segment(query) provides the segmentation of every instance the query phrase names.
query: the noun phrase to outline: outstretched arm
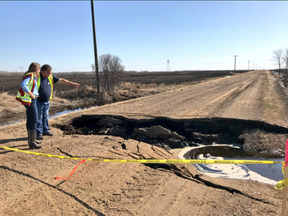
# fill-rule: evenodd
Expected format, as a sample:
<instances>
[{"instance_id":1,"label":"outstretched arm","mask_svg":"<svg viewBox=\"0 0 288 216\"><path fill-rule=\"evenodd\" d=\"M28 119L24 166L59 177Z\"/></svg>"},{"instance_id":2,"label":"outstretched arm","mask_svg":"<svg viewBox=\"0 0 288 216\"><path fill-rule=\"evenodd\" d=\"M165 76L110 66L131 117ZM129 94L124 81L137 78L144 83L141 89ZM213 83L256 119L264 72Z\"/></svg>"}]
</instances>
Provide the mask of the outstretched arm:
<instances>
[{"instance_id":1,"label":"outstretched arm","mask_svg":"<svg viewBox=\"0 0 288 216\"><path fill-rule=\"evenodd\" d=\"M68 80L61 78L60 77L58 83L63 84L69 85L73 85L74 87L78 87L80 84L72 82Z\"/></svg>"}]
</instances>

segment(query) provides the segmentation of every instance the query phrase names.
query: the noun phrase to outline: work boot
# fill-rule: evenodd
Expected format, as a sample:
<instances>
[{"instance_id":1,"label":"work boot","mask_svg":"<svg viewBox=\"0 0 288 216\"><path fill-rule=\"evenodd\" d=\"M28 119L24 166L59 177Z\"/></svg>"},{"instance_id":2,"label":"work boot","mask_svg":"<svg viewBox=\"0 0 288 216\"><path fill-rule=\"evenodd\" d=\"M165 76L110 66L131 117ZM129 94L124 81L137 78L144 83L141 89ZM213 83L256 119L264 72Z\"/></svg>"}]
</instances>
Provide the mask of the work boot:
<instances>
[{"instance_id":1,"label":"work boot","mask_svg":"<svg viewBox=\"0 0 288 216\"><path fill-rule=\"evenodd\" d=\"M43 142L41 141L35 140L36 144L41 144Z\"/></svg>"},{"instance_id":2,"label":"work boot","mask_svg":"<svg viewBox=\"0 0 288 216\"><path fill-rule=\"evenodd\" d=\"M38 149L42 147L43 146L38 145L36 142L36 134L37 132L33 130L29 130L28 133L28 140L29 148L32 149Z\"/></svg>"},{"instance_id":3,"label":"work boot","mask_svg":"<svg viewBox=\"0 0 288 216\"><path fill-rule=\"evenodd\" d=\"M53 133L51 133L48 131L49 132L45 132L44 131L43 136L53 136Z\"/></svg>"},{"instance_id":4,"label":"work boot","mask_svg":"<svg viewBox=\"0 0 288 216\"><path fill-rule=\"evenodd\" d=\"M37 144L41 144L43 142L36 140L38 139L37 136L35 141ZM29 139L29 130L27 130L28 136ZM42 139L43 141L43 136Z\"/></svg>"},{"instance_id":5,"label":"work boot","mask_svg":"<svg viewBox=\"0 0 288 216\"><path fill-rule=\"evenodd\" d=\"M43 136L40 134L36 136L36 140L43 140Z\"/></svg>"}]
</instances>

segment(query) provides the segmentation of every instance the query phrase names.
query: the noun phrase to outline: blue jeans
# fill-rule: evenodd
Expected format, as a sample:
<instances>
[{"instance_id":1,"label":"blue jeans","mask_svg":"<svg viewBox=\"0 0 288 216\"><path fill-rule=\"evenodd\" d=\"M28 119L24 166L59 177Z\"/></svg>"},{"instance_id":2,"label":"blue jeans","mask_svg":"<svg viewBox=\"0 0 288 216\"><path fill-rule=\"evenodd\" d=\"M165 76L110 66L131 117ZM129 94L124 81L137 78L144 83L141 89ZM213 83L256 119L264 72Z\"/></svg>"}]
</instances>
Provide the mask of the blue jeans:
<instances>
[{"instance_id":1,"label":"blue jeans","mask_svg":"<svg viewBox=\"0 0 288 216\"><path fill-rule=\"evenodd\" d=\"M27 116L26 123L26 129L28 130L32 130L36 131L36 129L38 118L37 103L37 99L32 99L31 105L30 106L26 105L24 105L26 109L26 118Z\"/></svg>"},{"instance_id":2,"label":"blue jeans","mask_svg":"<svg viewBox=\"0 0 288 216\"><path fill-rule=\"evenodd\" d=\"M49 116L49 108L50 104L48 100L48 102L44 102L37 100L38 115L37 132L37 136L42 135L46 132L49 132L48 118Z\"/></svg>"}]
</instances>

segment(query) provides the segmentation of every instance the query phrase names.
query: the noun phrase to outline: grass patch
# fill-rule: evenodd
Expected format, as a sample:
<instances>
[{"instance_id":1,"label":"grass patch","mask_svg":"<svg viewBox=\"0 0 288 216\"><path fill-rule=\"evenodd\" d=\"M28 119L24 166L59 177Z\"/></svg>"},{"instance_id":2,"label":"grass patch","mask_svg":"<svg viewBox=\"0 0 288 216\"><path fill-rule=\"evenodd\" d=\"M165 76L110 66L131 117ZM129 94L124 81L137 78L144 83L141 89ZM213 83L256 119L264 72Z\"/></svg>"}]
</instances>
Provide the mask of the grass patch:
<instances>
[{"instance_id":1,"label":"grass patch","mask_svg":"<svg viewBox=\"0 0 288 216\"><path fill-rule=\"evenodd\" d=\"M265 110L270 109L268 110L274 111L278 110L278 106L277 106L269 101L265 100L264 100L262 104L262 105Z\"/></svg>"}]
</instances>

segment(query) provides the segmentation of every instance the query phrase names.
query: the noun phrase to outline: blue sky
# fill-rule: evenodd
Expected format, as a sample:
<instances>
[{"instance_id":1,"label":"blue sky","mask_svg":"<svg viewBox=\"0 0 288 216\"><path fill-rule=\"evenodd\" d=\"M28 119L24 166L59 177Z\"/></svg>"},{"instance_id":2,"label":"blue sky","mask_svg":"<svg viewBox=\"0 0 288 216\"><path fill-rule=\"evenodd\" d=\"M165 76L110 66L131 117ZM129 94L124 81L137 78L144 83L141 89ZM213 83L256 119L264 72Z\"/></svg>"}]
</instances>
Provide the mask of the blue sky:
<instances>
[{"instance_id":1,"label":"blue sky","mask_svg":"<svg viewBox=\"0 0 288 216\"><path fill-rule=\"evenodd\" d=\"M288 2L284 1L140 1L94 1L98 56L109 53L120 57L126 70L149 71L166 71L168 59L170 63L170 70L234 70L234 55L238 55L236 69L248 69L248 61L250 61L250 69L263 68L267 69L276 68L272 61L273 50L288 48L288 15ZM92 71L91 66L94 62L93 40L90 1L55 1L0 1L0 71L26 71L30 63L35 61L41 64L50 64L55 72L82 71Z\"/></svg>"}]
</instances>

